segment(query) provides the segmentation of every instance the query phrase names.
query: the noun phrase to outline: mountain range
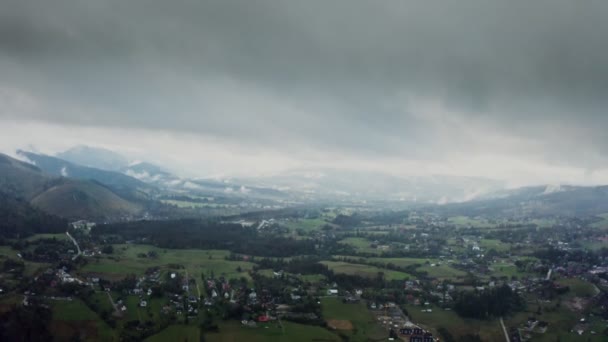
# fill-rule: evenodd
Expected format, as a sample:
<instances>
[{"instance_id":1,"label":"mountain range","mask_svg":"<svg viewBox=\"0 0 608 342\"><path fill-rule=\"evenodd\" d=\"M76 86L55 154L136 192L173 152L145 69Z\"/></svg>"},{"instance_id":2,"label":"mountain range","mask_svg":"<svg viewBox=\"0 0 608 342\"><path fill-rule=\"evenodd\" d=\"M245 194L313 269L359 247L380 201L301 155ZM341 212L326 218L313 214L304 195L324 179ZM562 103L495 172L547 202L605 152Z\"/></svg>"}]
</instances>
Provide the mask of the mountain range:
<instances>
[{"instance_id":1,"label":"mountain range","mask_svg":"<svg viewBox=\"0 0 608 342\"><path fill-rule=\"evenodd\" d=\"M143 161L131 162L120 154L107 150L81 146L53 156L18 150L18 154L25 162L0 154L0 185L2 193L21 198L34 207L59 216L74 219L113 220L143 215L148 209L160 207L163 198L196 203L214 198L223 199L232 204L242 201L283 206L302 205L319 202L333 202L337 204L391 203L399 207L431 207L445 215L541 216L554 215L594 215L608 212L608 186L585 187L581 186L537 186L506 190L502 182L480 178L433 175L410 177L363 171L349 171L333 169L300 169L265 177L217 179L182 178L159 166Z\"/></svg>"}]
</instances>

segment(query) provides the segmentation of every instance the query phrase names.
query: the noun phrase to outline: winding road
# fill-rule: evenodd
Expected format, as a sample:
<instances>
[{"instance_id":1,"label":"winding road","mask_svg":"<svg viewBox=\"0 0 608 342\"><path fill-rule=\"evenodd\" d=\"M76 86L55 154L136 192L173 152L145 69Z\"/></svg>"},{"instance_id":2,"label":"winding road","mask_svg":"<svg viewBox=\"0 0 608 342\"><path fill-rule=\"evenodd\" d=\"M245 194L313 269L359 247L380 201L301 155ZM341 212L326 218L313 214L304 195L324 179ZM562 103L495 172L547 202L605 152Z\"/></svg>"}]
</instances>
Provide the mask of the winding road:
<instances>
[{"instance_id":1,"label":"winding road","mask_svg":"<svg viewBox=\"0 0 608 342\"><path fill-rule=\"evenodd\" d=\"M76 247L77 249L77 254L74 256L73 256L72 260L75 260L80 254L81 256L81 250L76 240L71 236L69 232L66 231L66 235L70 238Z\"/></svg>"}]
</instances>

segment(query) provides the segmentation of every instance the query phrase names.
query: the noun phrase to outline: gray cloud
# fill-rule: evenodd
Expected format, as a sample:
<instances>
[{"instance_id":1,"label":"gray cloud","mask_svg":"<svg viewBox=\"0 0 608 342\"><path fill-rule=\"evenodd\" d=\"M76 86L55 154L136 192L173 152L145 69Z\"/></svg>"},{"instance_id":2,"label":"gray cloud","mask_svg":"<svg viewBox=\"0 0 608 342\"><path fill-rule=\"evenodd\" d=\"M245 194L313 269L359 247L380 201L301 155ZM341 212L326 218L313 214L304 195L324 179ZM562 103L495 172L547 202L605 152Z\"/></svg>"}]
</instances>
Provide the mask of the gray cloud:
<instances>
[{"instance_id":1,"label":"gray cloud","mask_svg":"<svg viewBox=\"0 0 608 342\"><path fill-rule=\"evenodd\" d=\"M461 155L494 153L553 164L599 169L608 167L608 114L608 45L606 41L608 4L604 1L426 1L133 1L44 1L4 0L0 16L0 93L13 105L0 113L6 120L30 119L87 126L132 127L199 134L290 154L308 149L355 155L360 158L391 158L445 160ZM23 101L14 101L18 93L35 104L24 108Z\"/></svg>"}]
</instances>

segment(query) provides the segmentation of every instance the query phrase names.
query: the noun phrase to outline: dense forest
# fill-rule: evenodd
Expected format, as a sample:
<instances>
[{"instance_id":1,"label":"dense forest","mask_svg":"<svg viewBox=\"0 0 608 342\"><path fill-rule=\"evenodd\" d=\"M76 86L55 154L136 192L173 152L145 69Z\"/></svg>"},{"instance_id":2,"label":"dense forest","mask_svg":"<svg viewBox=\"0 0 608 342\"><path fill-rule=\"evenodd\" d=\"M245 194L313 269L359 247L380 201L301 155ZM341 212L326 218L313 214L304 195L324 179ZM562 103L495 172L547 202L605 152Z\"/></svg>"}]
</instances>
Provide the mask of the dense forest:
<instances>
[{"instance_id":1,"label":"dense forest","mask_svg":"<svg viewBox=\"0 0 608 342\"><path fill-rule=\"evenodd\" d=\"M68 224L66 220L46 213L33 207L26 201L2 192L0 192L0 237L5 238L27 237L35 233L61 233L66 231Z\"/></svg>"},{"instance_id":2,"label":"dense forest","mask_svg":"<svg viewBox=\"0 0 608 342\"><path fill-rule=\"evenodd\" d=\"M520 296L507 285L504 285L499 287L491 288L481 291L462 291L457 297L454 304L454 308L460 316L473 318L484 319L501 316L521 309L524 304Z\"/></svg>"},{"instance_id":3,"label":"dense forest","mask_svg":"<svg viewBox=\"0 0 608 342\"><path fill-rule=\"evenodd\" d=\"M311 240L298 240L290 238L261 234L254 228L244 227L239 224L225 223L213 220L205 220L185 219L183 220L155 221L142 221L101 225L96 226L92 231L93 236L110 235L119 235L127 241L133 241L152 244L164 248L183 248L218 249L227 249L233 252L252 255L284 257L288 256L313 254L315 250L315 243Z\"/></svg>"}]
</instances>

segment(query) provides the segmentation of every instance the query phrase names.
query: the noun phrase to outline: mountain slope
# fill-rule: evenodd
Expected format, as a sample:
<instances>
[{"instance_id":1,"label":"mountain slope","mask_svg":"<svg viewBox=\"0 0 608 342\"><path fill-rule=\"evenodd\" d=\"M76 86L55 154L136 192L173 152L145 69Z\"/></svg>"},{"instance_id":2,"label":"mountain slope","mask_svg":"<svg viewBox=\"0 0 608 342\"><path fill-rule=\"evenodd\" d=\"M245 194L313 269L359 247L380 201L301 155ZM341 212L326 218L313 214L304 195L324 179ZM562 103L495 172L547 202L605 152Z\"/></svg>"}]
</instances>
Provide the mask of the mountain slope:
<instances>
[{"instance_id":1,"label":"mountain slope","mask_svg":"<svg viewBox=\"0 0 608 342\"><path fill-rule=\"evenodd\" d=\"M35 233L63 233L67 228L67 221L56 216L47 213L35 208L26 201L15 197L4 192L0 192L0 236L9 238L22 237Z\"/></svg>"},{"instance_id":2,"label":"mountain slope","mask_svg":"<svg viewBox=\"0 0 608 342\"><path fill-rule=\"evenodd\" d=\"M127 216L132 216L137 214L142 211L142 206L128 201L120 197L107 188L98 183L82 181L61 179L56 185L51 187L31 200L33 205L47 212L74 219L111 220Z\"/></svg>"},{"instance_id":3,"label":"mountain slope","mask_svg":"<svg viewBox=\"0 0 608 342\"><path fill-rule=\"evenodd\" d=\"M118 194L123 197L130 200L148 200L151 196L157 192L156 188L144 182L119 172L104 170L75 164L55 157L23 151L18 151L19 154L30 160L43 171L49 174L53 175L85 180L94 180L110 187Z\"/></svg>"},{"instance_id":4,"label":"mountain slope","mask_svg":"<svg viewBox=\"0 0 608 342\"><path fill-rule=\"evenodd\" d=\"M50 180L49 177L45 176L41 170L35 166L18 160L0 153L0 188L5 193L28 200L32 198L48 186Z\"/></svg>"},{"instance_id":5,"label":"mountain slope","mask_svg":"<svg viewBox=\"0 0 608 342\"><path fill-rule=\"evenodd\" d=\"M116 171L120 171L128 165L128 160L121 155L112 151L105 149L80 145L63 152L57 154L58 158L77 164L104 170Z\"/></svg>"},{"instance_id":6,"label":"mountain slope","mask_svg":"<svg viewBox=\"0 0 608 342\"><path fill-rule=\"evenodd\" d=\"M29 203L51 214L66 218L75 219L112 220L121 218L127 215L138 215L142 210L142 206L122 198L107 187L95 181L79 180L57 177L44 173L37 167L20 161L0 153L0 188L6 196L11 196Z\"/></svg>"},{"instance_id":7,"label":"mountain slope","mask_svg":"<svg viewBox=\"0 0 608 342\"><path fill-rule=\"evenodd\" d=\"M470 202L445 205L438 209L447 215L466 215L470 216L489 215L514 217L573 216L590 216L608 212L608 186L595 186L591 187L579 186L534 186L500 191Z\"/></svg>"}]
</instances>

